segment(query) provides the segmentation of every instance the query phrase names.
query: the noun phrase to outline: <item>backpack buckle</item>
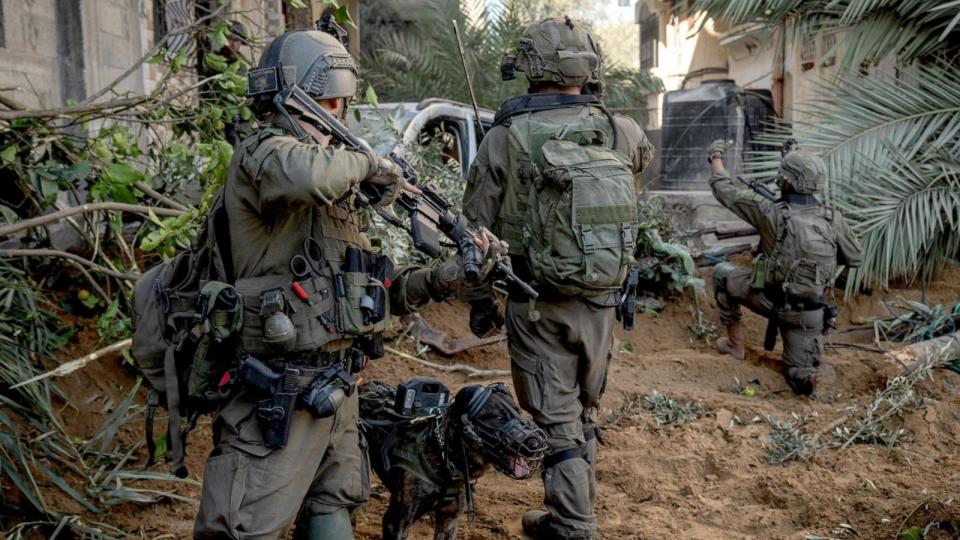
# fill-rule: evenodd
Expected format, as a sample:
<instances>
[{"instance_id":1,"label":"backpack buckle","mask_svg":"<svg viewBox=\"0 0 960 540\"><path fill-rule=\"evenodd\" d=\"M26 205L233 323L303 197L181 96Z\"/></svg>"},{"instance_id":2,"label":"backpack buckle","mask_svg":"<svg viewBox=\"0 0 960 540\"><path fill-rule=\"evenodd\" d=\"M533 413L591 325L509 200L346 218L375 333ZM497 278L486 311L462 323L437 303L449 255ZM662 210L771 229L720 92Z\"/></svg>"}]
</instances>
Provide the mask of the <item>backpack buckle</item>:
<instances>
[{"instance_id":1,"label":"backpack buckle","mask_svg":"<svg viewBox=\"0 0 960 540\"><path fill-rule=\"evenodd\" d=\"M632 233L632 227L629 223L624 223L621 227L622 242L624 246L629 247L633 247L634 243L634 236Z\"/></svg>"},{"instance_id":2,"label":"backpack buckle","mask_svg":"<svg viewBox=\"0 0 960 540\"><path fill-rule=\"evenodd\" d=\"M596 242L591 225L582 225L581 229L583 244L583 252L586 254L593 254L596 250Z\"/></svg>"}]
</instances>

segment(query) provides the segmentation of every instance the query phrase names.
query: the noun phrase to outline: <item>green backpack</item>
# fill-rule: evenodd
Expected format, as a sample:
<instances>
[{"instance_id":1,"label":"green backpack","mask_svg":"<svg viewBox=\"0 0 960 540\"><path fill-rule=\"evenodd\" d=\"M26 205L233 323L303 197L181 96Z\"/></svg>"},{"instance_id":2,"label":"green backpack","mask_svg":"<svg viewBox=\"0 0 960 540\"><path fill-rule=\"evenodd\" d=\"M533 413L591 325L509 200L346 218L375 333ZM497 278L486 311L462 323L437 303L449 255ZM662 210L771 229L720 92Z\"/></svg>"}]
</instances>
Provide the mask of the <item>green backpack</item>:
<instances>
[{"instance_id":1,"label":"green backpack","mask_svg":"<svg viewBox=\"0 0 960 540\"><path fill-rule=\"evenodd\" d=\"M153 423L158 407L166 408L169 414L166 438L172 461L172 473L182 478L188 474L184 464L186 437L201 414L212 412L227 397L223 391L229 381L226 375L231 365L234 335L242 324L242 307L231 285L232 265L223 195L219 190L190 247L172 258L149 269L138 278L133 290L131 319L133 323L132 354L136 367L151 390L148 399L145 434L148 453L147 466L154 464L156 449L153 431Z\"/></svg>"},{"instance_id":2,"label":"green backpack","mask_svg":"<svg viewBox=\"0 0 960 540\"><path fill-rule=\"evenodd\" d=\"M781 209L781 219L776 246L770 258L769 275L772 281L781 286L789 298L811 303L822 302L827 289L832 286L837 267L837 245L832 224L832 210L820 206L800 211L785 205Z\"/></svg>"},{"instance_id":3,"label":"green backpack","mask_svg":"<svg viewBox=\"0 0 960 540\"><path fill-rule=\"evenodd\" d=\"M512 119L509 139L513 155L518 156L520 184L527 186L526 204L519 204L522 214L522 246L535 282L566 296L598 296L620 288L634 259L634 251L638 225L634 179L628 160L607 141L610 130L615 128L607 116L578 114L569 116L541 115L520 115Z\"/></svg>"}]
</instances>

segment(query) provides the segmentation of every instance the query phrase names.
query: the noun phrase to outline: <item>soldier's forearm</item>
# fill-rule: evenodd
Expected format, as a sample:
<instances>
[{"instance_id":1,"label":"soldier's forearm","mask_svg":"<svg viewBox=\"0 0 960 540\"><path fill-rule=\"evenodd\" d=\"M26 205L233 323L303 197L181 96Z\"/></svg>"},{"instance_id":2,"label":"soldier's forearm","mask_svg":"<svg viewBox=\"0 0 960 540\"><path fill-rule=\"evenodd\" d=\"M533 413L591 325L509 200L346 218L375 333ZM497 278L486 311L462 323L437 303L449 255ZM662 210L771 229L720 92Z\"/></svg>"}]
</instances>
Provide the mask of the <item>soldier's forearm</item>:
<instances>
[{"instance_id":1,"label":"soldier's forearm","mask_svg":"<svg viewBox=\"0 0 960 540\"><path fill-rule=\"evenodd\" d=\"M714 175L721 174L725 173L726 171L723 161L722 154L716 153L712 158L710 162L711 171Z\"/></svg>"}]
</instances>

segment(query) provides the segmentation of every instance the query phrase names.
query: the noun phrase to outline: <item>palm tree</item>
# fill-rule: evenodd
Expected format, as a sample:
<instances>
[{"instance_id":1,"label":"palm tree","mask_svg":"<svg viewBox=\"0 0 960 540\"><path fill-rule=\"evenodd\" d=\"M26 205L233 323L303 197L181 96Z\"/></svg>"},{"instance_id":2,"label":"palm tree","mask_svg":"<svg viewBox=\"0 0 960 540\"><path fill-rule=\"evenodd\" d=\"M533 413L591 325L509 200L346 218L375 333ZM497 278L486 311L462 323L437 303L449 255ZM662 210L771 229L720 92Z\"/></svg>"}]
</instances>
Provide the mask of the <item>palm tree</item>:
<instances>
[{"instance_id":1,"label":"palm tree","mask_svg":"<svg viewBox=\"0 0 960 540\"><path fill-rule=\"evenodd\" d=\"M801 146L819 153L827 161L830 183L826 198L845 213L862 240L865 259L863 267L851 273L847 292L855 291L862 283L885 286L895 278L916 279L957 255L960 232L960 81L958 74L960 47L960 1L905 0L896 2L889 0L694 0L688 8L752 32L780 27L779 38L794 41L823 32L838 34L837 46L823 56L839 55L840 73L836 79L822 82L817 99L800 106L807 118L762 140L775 146L789 135L798 138ZM769 175L779 162L778 152L759 152L748 161L754 176ZM897 75L864 75L862 68L892 58L897 66Z\"/></svg>"}]
</instances>

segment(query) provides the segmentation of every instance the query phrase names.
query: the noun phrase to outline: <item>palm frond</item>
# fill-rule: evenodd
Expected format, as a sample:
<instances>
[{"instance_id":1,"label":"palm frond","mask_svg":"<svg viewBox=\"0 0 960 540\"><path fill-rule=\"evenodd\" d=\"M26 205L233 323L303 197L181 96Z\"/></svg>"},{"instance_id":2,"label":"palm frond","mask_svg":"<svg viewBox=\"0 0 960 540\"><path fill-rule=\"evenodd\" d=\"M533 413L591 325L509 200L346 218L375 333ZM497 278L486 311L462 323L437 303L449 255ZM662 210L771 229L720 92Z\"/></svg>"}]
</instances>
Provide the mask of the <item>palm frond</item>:
<instances>
[{"instance_id":1,"label":"palm frond","mask_svg":"<svg viewBox=\"0 0 960 540\"><path fill-rule=\"evenodd\" d=\"M861 283L886 285L890 280L902 276L913 280L926 269L931 269L956 256L960 247L960 165L956 156L925 153L914 161L901 155L891 161L891 166L874 166L864 169L853 176L850 183L860 188L856 196L843 197L838 200L839 209L853 222L853 227L862 240L864 264L851 272L848 286L855 290Z\"/></svg>"},{"instance_id":2,"label":"palm frond","mask_svg":"<svg viewBox=\"0 0 960 540\"><path fill-rule=\"evenodd\" d=\"M852 273L848 283L848 291L857 290L861 283L883 286L900 277L910 280L957 255L960 236L960 78L948 64L937 63L902 71L899 78L883 76L847 77L821 85L819 98L801 108L806 115L804 121L772 131L757 141L778 149L784 139L794 134L800 142L800 147L821 155L827 163L828 182L825 198L845 214L861 240L864 251L864 266ZM780 160L779 151L771 150L747 156L748 178L761 178L775 176Z\"/></svg>"},{"instance_id":3,"label":"palm frond","mask_svg":"<svg viewBox=\"0 0 960 540\"><path fill-rule=\"evenodd\" d=\"M837 49L842 52L841 61L846 68L857 67L866 62L876 64L891 56L904 63L941 54L954 55L960 50L960 40L956 39L960 20L960 2L935 0L695 0L691 4L677 3L678 12L690 14L704 12L708 17L734 25L742 33L765 31L781 26L786 29L785 38L793 43L821 32L841 34L843 38Z\"/></svg>"}]
</instances>

